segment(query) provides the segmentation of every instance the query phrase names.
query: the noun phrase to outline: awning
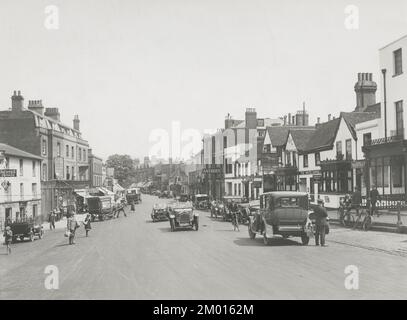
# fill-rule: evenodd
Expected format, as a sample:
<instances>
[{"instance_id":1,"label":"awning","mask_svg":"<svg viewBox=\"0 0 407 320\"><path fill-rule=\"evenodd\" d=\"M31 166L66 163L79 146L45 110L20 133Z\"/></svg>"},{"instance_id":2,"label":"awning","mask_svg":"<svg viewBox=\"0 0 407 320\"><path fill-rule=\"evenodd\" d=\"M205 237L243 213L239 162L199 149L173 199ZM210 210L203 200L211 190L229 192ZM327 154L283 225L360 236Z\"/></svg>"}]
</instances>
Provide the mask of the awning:
<instances>
[{"instance_id":1,"label":"awning","mask_svg":"<svg viewBox=\"0 0 407 320\"><path fill-rule=\"evenodd\" d=\"M116 192L125 191L125 189L123 187L116 183L116 184L113 185L113 191Z\"/></svg>"},{"instance_id":2,"label":"awning","mask_svg":"<svg viewBox=\"0 0 407 320\"><path fill-rule=\"evenodd\" d=\"M114 195L114 192L111 191L105 188L101 187L98 188L100 192L104 193L106 195Z\"/></svg>"},{"instance_id":3,"label":"awning","mask_svg":"<svg viewBox=\"0 0 407 320\"><path fill-rule=\"evenodd\" d=\"M85 190L87 189L76 189L75 188L74 193L77 195L83 198L87 197L88 195L87 191Z\"/></svg>"}]
</instances>

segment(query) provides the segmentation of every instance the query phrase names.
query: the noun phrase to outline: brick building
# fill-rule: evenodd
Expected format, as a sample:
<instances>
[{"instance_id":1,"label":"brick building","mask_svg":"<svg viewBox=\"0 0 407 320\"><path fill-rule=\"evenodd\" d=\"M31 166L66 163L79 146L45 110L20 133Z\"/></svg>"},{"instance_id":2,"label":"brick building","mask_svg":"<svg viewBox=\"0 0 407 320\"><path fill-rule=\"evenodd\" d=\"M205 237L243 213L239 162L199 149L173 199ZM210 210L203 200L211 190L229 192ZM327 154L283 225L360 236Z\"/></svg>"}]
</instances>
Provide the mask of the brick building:
<instances>
[{"instance_id":1,"label":"brick building","mask_svg":"<svg viewBox=\"0 0 407 320\"><path fill-rule=\"evenodd\" d=\"M24 107L24 99L20 92L15 91L11 99L12 104L11 109L0 111L0 141L40 157L42 161L41 170L41 188L43 203L41 212L46 214L52 209L70 204L75 201L74 189L89 187L89 170L88 153L89 145L87 141L83 139L79 127L80 123L78 115L73 118L73 127L63 124L60 120L60 114L58 108L44 108L41 100L29 100L27 108Z\"/></svg>"}]
</instances>

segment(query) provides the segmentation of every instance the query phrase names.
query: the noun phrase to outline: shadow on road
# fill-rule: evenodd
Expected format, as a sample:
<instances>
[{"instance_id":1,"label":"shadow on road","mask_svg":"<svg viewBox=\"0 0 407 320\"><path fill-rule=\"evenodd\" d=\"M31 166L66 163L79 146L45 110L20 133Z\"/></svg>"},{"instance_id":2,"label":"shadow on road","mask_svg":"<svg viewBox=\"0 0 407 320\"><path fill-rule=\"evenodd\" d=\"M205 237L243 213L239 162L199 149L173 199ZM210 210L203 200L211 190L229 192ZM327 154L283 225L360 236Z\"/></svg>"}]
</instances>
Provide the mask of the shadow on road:
<instances>
[{"instance_id":1,"label":"shadow on road","mask_svg":"<svg viewBox=\"0 0 407 320\"><path fill-rule=\"evenodd\" d=\"M254 239L251 239L247 237L248 238L239 238L235 240L234 239L234 243L240 246L261 246L268 247L264 244L262 236ZM302 244L301 243L294 240L287 239L276 237L275 238L269 239L269 245L267 246L302 246Z\"/></svg>"},{"instance_id":2,"label":"shadow on road","mask_svg":"<svg viewBox=\"0 0 407 320\"><path fill-rule=\"evenodd\" d=\"M184 232L195 231L195 229L189 227L185 227L183 228L177 228L174 232L174 233L179 232ZM165 232L171 232L171 229L169 225L168 228L158 228L162 231L161 232L167 233Z\"/></svg>"},{"instance_id":3,"label":"shadow on road","mask_svg":"<svg viewBox=\"0 0 407 320\"><path fill-rule=\"evenodd\" d=\"M67 243L63 243L65 244L60 244L53 246L55 247L59 247L68 246L71 244Z\"/></svg>"}]
</instances>

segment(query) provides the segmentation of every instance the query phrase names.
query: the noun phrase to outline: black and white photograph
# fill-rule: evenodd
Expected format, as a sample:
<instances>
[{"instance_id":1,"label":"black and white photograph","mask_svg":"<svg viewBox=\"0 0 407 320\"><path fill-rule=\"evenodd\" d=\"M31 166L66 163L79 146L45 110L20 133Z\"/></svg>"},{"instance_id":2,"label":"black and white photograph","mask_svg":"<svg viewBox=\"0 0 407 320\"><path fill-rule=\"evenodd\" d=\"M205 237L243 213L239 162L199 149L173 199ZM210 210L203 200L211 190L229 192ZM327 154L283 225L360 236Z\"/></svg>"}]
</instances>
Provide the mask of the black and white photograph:
<instances>
[{"instance_id":1,"label":"black and white photograph","mask_svg":"<svg viewBox=\"0 0 407 320\"><path fill-rule=\"evenodd\" d=\"M407 0L309 0L0 0L0 300L115 300L152 301L149 318L216 315L256 317L256 300L407 300L407 118L407 24ZM193 308L180 302L199 301Z\"/></svg>"}]
</instances>

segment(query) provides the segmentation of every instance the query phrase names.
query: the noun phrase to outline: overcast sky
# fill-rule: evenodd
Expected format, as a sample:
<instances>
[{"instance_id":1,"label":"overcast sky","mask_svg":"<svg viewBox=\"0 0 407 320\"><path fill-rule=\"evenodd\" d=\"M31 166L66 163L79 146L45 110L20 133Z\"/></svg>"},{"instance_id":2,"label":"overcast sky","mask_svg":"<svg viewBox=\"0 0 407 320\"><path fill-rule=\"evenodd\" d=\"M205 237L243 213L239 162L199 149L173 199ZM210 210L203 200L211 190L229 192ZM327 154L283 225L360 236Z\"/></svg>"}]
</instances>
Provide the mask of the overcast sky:
<instances>
[{"instance_id":1,"label":"overcast sky","mask_svg":"<svg viewBox=\"0 0 407 320\"><path fill-rule=\"evenodd\" d=\"M255 107L260 117L276 117L299 110L304 100L312 122L319 116L326 120L328 112L336 116L341 111L352 111L356 105L353 88L358 72L373 72L375 81L379 81L378 49L407 33L407 0L372 1L312 0L308 1L238 0L115 0L71 0L67 1L15 0L0 0L0 109L10 108L12 90L21 90L26 101L42 99L45 107L59 107L63 122L72 126L73 114L79 114L83 136L90 144L96 154L105 157L114 153L123 153L141 157L149 153L152 143L148 140L153 129L161 128L170 131L172 121L180 121L182 130L190 128L200 130L222 127L226 113L242 119L246 107ZM344 10L349 4L359 7L359 30L348 30L343 23L348 15ZM45 29L44 22L48 16L44 11L47 5L56 5L59 10L59 30Z\"/></svg>"}]
</instances>

